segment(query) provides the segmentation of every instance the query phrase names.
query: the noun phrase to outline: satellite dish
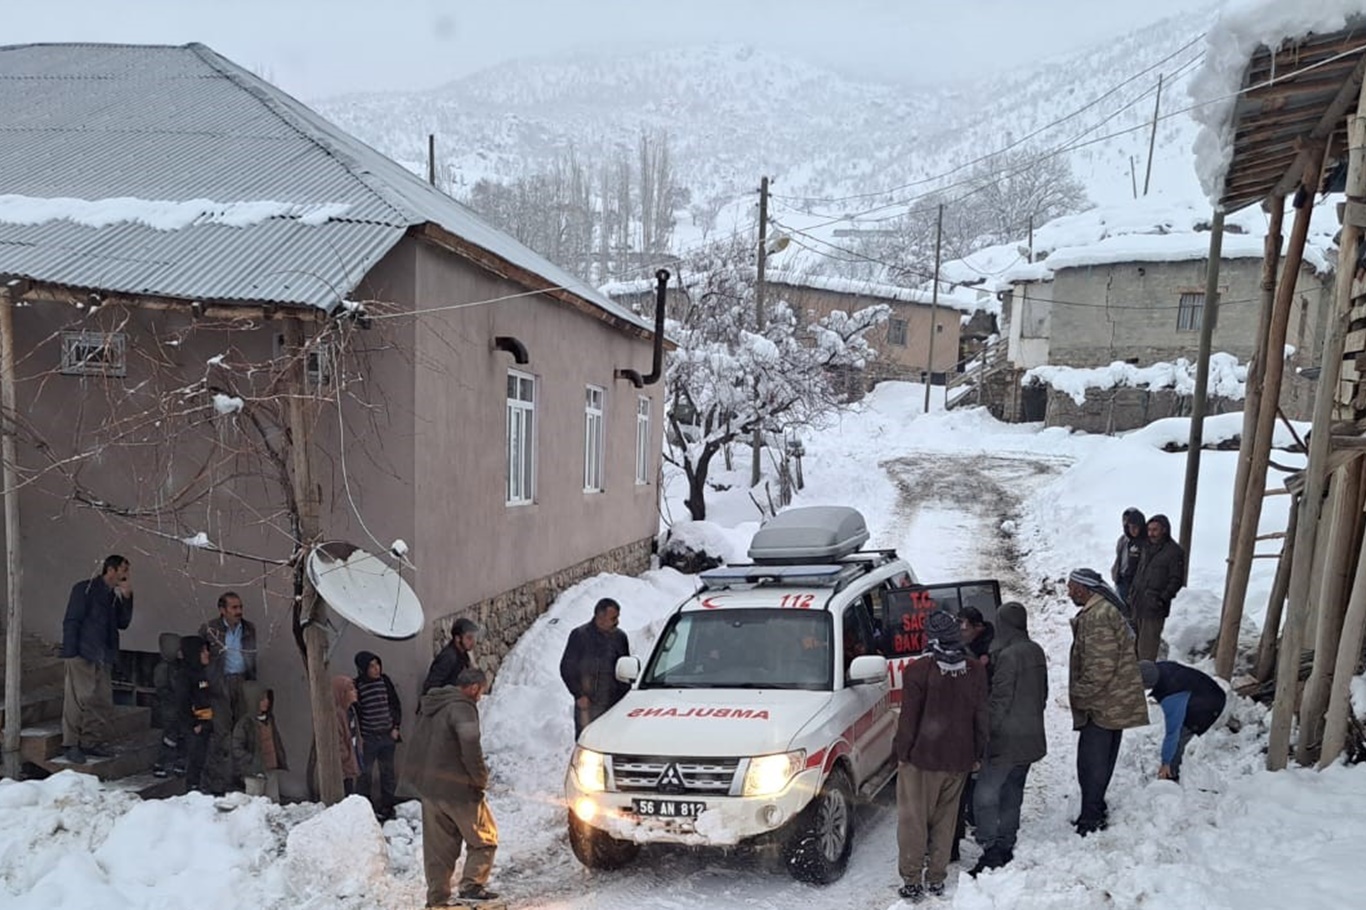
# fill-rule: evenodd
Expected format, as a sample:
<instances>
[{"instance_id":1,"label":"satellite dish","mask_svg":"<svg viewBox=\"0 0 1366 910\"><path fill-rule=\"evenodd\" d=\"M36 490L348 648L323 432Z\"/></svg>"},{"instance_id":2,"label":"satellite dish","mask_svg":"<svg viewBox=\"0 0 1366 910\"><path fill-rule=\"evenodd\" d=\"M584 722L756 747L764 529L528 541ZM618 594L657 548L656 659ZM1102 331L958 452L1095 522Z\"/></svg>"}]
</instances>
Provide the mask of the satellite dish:
<instances>
[{"instance_id":1,"label":"satellite dish","mask_svg":"<svg viewBox=\"0 0 1366 910\"><path fill-rule=\"evenodd\" d=\"M375 556L344 542L337 541L319 544L308 554L307 567L310 580L319 594L329 607L345 620L383 638L404 639L417 635L424 627L425 617L417 595L396 570Z\"/></svg>"}]
</instances>

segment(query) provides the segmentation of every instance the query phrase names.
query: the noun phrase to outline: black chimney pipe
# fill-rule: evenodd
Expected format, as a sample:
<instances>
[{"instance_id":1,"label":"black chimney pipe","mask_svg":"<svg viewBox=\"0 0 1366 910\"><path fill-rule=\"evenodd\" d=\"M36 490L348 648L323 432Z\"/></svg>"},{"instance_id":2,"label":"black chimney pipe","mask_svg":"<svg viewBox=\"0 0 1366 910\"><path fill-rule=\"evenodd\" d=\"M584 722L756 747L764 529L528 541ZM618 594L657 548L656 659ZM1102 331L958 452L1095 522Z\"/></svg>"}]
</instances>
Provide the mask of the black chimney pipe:
<instances>
[{"instance_id":1,"label":"black chimney pipe","mask_svg":"<svg viewBox=\"0 0 1366 910\"><path fill-rule=\"evenodd\" d=\"M651 372L643 377L636 370L624 368L616 369L616 377L628 379L637 389L658 382L662 375L663 367L663 349L667 286L671 273L666 269L661 268L656 273L656 313L653 343L653 358Z\"/></svg>"}]
</instances>

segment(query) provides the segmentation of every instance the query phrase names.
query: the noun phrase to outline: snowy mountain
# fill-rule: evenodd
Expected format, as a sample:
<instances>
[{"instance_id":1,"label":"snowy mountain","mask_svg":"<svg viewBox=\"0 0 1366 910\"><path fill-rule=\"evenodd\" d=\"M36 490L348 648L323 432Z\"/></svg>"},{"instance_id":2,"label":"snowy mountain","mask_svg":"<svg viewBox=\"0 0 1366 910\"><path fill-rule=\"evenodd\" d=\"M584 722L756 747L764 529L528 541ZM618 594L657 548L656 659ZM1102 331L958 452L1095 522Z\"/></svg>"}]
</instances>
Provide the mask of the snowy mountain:
<instances>
[{"instance_id":1,"label":"snowy mountain","mask_svg":"<svg viewBox=\"0 0 1366 910\"><path fill-rule=\"evenodd\" d=\"M457 196L481 176L503 180L538 171L571 146L591 161L616 148L633 149L642 130L668 130L679 180L698 201L726 202L752 192L762 172L775 176L775 191L790 207L840 215L820 198L898 190L842 203L848 213L902 201L955 178L920 182L1015 142L1032 149L1072 147L1067 156L1095 202L1120 201L1142 186L1157 77L1164 76L1163 115L1188 106L1184 87L1204 50L1197 38L1214 16L1214 7L1203 13L1170 18L1081 52L1057 56L1042 46L1036 65L953 86L908 86L857 81L789 57L744 46L685 47L502 64L431 91L347 96L315 103L324 115L415 170L425 171L427 133L436 133L441 173ZM1160 121L1152 179L1154 191L1189 196L1198 192L1189 150L1195 129L1187 113Z\"/></svg>"}]
</instances>

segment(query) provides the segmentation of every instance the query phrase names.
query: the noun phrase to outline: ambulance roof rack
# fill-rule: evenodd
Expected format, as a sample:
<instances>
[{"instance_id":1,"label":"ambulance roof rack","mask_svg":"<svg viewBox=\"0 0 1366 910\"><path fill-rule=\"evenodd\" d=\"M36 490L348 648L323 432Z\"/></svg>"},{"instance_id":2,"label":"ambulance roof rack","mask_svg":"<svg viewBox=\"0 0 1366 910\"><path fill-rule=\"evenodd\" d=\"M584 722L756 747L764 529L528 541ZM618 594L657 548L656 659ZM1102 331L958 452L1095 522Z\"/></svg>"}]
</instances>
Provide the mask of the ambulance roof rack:
<instances>
[{"instance_id":1,"label":"ambulance roof rack","mask_svg":"<svg viewBox=\"0 0 1366 910\"><path fill-rule=\"evenodd\" d=\"M775 516L765 523L755 535L747 553L756 565L778 566L807 565L833 562L856 553L869 537L864 517L854 508L837 506L819 506L790 509Z\"/></svg>"}]
</instances>

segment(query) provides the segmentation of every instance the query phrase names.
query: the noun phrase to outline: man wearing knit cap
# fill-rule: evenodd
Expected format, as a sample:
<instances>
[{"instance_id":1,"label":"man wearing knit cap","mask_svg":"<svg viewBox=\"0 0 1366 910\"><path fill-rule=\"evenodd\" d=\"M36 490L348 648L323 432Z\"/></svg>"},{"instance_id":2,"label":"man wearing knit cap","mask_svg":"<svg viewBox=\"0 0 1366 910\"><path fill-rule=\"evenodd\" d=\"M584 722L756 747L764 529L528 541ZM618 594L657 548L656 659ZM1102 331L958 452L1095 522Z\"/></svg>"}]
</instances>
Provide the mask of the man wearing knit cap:
<instances>
[{"instance_id":1,"label":"man wearing knit cap","mask_svg":"<svg viewBox=\"0 0 1366 910\"><path fill-rule=\"evenodd\" d=\"M1075 823L1077 833L1084 837L1108 826L1106 794L1114 769L1124 729L1148 724L1147 704L1134 646L1134 633L1114 602L1095 586L1108 590L1095 570L1079 569L1068 578L1068 596L1080 609L1071 621L1074 637L1070 655L1069 694L1074 726L1078 733L1077 772L1081 795L1081 809Z\"/></svg>"},{"instance_id":2,"label":"man wearing knit cap","mask_svg":"<svg viewBox=\"0 0 1366 910\"><path fill-rule=\"evenodd\" d=\"M897 782L899 870L903 883L899 895L912 903L943 894L959 801L967 775L978 768L986 752L988 733L987 682L985 669L978 661L970 659L963 645L958 620L946 611L936 611L927 617L925 625L928 653L906 666L903 676L902 708L893 746L899 763Z\"/></svg>"}]
</instances>

